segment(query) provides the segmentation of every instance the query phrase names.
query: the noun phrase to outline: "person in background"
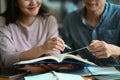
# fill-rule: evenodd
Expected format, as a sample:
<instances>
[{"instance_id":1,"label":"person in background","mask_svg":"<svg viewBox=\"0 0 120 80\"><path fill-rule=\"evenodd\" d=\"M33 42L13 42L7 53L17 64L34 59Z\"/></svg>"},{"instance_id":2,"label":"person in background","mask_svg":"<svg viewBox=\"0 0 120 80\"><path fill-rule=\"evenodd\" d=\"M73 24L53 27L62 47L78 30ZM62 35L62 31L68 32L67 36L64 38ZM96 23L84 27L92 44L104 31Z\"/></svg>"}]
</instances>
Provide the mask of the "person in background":
<instances>
[{"instance_id":1,"label":"person in background","mask_svg":"<svg viewBox=\"0 0 120 80\"><path fill-rule=\"evenodd\" d=\"M36 58L43 56L54 55L59 55L62 50L63 52L64 48L64 41L60 38L58 36L58 27L56 19L51 15L49 15L45 8L42 4L42 0L7 0L7 9L2 15L1 13L0 22L1 20L0 27L0 49L2 60L2 65L5 66L9 67L13 65L15 63L19 61L28 60ZM33 73L36 72L44 72L47 70L56 68L55 66L43 65L27 65L23 68L25 69L33 71Z\"/></svg>"},{"instance_id":2,"label":"person in background","mask_svg":"<svg viewBox=\"0 0 120 80\"><path fill-rule=\"evenodd\" d=\"M87 48L77 52L80 56L91 61L100 66L117 66L119 65L120 57L120 6L118 5L106 2L106 0L83 0L83 2L85 5L82 9L75 11L67 15L65 19L64 19L62 32L61 33L63 39L67 45L68 45L74 50L84 47L88 47ZM68 51L67 49L66 51Z\"/></svg>"}]
</instances>

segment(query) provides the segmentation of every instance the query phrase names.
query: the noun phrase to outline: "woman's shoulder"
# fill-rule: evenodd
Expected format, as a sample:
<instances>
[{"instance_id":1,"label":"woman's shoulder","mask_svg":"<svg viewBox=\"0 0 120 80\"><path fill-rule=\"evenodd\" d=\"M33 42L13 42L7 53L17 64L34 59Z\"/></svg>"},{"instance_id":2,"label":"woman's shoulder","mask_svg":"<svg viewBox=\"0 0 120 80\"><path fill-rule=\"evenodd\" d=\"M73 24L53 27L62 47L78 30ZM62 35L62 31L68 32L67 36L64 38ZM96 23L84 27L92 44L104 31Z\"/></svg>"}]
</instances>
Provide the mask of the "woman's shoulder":
<instances>
[{"instance_id":1,"label":"woman's shoulder","mask_svg":"<svg viewBox=\"0 0 120 80\"><path fill-rule=\"evenodd\" d=\"M56 21L56 18L52 15L47 15L43 16L38 16L38 20L39 19L42 21Z\"/></svg>"},{"instance_id":2,"label":"woman's shoulder","mask_svg":"<svg viewBox=\"0 0 120 80\"><path fill-rule=\"evenodd\" d=\"M6 34L8 34L9 30L8 31L8 26L6 24L6 19L2 16L0 16L0 32Z\"/></svg>"}]
</instances>

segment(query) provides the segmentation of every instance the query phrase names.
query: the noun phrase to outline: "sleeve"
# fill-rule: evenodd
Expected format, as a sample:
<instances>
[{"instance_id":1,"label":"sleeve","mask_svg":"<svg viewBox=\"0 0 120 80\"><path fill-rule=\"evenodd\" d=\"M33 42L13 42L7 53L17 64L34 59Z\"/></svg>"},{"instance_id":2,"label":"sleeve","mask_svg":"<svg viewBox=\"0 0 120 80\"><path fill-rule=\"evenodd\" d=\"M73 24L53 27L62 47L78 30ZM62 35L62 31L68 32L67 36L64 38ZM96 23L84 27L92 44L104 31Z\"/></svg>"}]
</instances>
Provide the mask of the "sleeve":
<instances>
[{"instance_id":1,"label":"sleeve","mask_svg":"<svg viewBox=\"0 0 120 80\"><path fill-rule=\"evenodd\" d=\"M11 37L10 32L8 29L8 26L4 26L6 25L2 23L4 23L3 20L2 18L1 20L1 16L0 18L0 22L2 20L2 22L0 24L0 53L2 60L2 65L5 66L10 66L14 63L19 61L19 58L20 52L16 52L15 47L13 43L13 41Z\"/></svg>"},{"instance_id":2,"label":"sleeve","mask_svg":"<svg viewBox=\"0 0 120 80\"><path fill-rule=\"evenodd\" d=\"M57 19L56 21L55 17L51 16L49 16L47 22L46 22L48 27L47 30L48 28L47 32L48 30L47 40L52 38L55 37L59 37L58 26ZM50 53L50 55L58 56L60 53L61 52L54 52Z\"/></svg>"},{"instance_id":3,"label":"sleeve","mask_svg":"<svg viewBox=\"0 0 120 80\"><path fill-rule=\"evenodd\" d=\"M10 66L14 63L19 61L19 57L20 53L15 51L15 48L13 43L11 39L3 33L1 31L0 34L0 52L2 59L3 66Z\"/></svg>"},{"instance_id":4,"label":"sleeve","mask_svg":"<svg viewBox=\"0 0 120 80\"><path fill-rule=\"evenodd\" d=\"M54 37L58 37L59 36L58 29L58 25L56 20L55 17L51 16L50 16L47 21L48 25L47 24L48 28L47 27L48 31L47 40Z\"/></svg>"}]
</instances>

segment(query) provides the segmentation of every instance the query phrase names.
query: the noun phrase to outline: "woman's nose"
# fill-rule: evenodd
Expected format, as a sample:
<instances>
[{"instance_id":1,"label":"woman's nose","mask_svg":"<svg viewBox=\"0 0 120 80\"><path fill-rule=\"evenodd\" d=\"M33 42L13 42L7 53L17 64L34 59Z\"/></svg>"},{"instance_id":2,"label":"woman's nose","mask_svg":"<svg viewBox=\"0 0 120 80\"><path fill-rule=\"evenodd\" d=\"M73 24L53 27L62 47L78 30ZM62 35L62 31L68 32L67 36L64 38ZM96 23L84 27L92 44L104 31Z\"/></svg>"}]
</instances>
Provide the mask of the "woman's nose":
<instances>
[{"instance_id":1,"label":"woman's nose","mask_svg":"<svg viewBox=\"0 0 120 80\"><path fill-rule=\"evenodd\" d=\"M36 0L31 0L30 5L33 6L36 4Z\"/></svg>"}]
</instances>

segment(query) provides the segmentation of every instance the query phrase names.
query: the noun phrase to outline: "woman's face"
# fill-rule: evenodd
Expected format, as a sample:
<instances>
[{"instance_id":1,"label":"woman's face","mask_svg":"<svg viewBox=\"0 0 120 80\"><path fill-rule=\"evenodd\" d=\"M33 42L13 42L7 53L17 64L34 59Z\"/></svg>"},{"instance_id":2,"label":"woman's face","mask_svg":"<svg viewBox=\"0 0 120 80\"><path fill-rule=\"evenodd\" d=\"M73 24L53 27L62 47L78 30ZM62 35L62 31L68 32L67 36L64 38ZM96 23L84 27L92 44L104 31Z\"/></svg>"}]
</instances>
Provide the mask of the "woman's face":
<instances>
[{"instance_id":1,"label":"woman's face","mask_svg":"<svg viewBox=\"0 0 120 80\"><path fill-rule=\"evenodd\" d=\"M38 13L41 6L42 0L17 0L18 6L20 9L22 13L22 16L36 16Z\"/></svg>"},{"instance_id":2,"label":"woman's face","mask_svg":"<svg viewBox=\"0 0 120 80\"><path fill-rule=\"evenodd\" d=\"M106 1L107 0L83 0L83 1L85 5L87 10L92 11L98 11L104 8Z\"/></svg>"}]
</instances>

